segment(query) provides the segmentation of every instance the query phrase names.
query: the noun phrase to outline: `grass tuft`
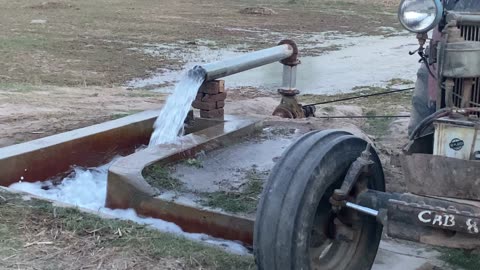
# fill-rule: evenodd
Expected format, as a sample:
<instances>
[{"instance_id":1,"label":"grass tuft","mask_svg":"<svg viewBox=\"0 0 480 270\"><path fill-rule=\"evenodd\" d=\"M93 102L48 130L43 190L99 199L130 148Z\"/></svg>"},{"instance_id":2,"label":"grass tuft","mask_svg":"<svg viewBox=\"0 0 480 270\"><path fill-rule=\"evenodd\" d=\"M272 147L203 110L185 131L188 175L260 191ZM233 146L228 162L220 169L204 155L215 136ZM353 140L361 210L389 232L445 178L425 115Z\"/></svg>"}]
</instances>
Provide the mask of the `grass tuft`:
<instances>
[{"instance_id":1,"label":"grass tuft","mask_svg":"<svg viewBox=\"0 0 480 270\"><path fill-rule=\"evenodd\" d=\"M151 186L164 190L179 190L183 188L183 183L179 179L172 176L171 175L170 169L162 166L157 165L153 165L146 168L144 172L144 176L146 180Z\"/></svg>"},{"instance_id":2,"label":"grass tuft","mask_svg":"<svg viewBox=\"0 0 480 270\"><path fill-rule=\"evenodd\" d=\"M6 83L0 83L0 90L6 91L9 92L19 92L26 93L36 91L45 91L45 90L37 86L31 84L25 83L10 83L4 82Z\"/></svg>"},{"instance_id":3,"label":"grass tuft","mask_svg":"<svg viewBox=\"0 0 480 270\"><path fill-rule=\"evenodd\" d=\"M77 209L56 207L45 201L34 199L25 202L17 195L0 192L1 196L8 199L7 203L0 203L0 217L2 221L0 225L0 269L6 269L13 259L27 269L69 269L72 261L67 260L73 258L80 269L80 264L89 265L96 260L95 268L99 265L100 260L113 265L118 258L124 258L125 264L134 263L131 268L148 269L160 269L157 264L166 261L181 264L181 269L255 269L255 265L251 256L239 256L227 253L216 247L212 247L171 234L161 232L133 222L114 219L105 219L95 215L82 212ZM31 245L31 243L52 243L44 246ZM101 253L107 250L113 251L110 253ZM25 263L33 263L31 268ZM47 253L50 259L44 259ZM106 269L108 265L103 265L102 269ZM18 269L13 262L14 269Z\"/></svg>"},{"instance_id":4,"label":"grass tuft","mask_svg":"<svg viewBox=\"0 0 480 270\"><path fill-rule=\"evenodd\" d=\"M392 121L392 118L367 118L365 125L363 126L363 130L368 134L379 137L381 137L387 134L389 126ZM378 115L376 111L374 110L370 110L365 113L366 116L374 116Z\"/></svg>"},{"instance_id":5,"label":"grass tuft","mask_svg":"<svg viewBox=\"0 0 480 270\"><path fill-rule=\"evenodd\" d=\"M441 251L442 255L441 259L448 263L456 269L472 270L476 270L480 269L480 254L469 251L458 249L445 249Z\"/></svg>"},{"instance_id":6,"label":"grass tuft","mask_svg":"<svg viewBox=\"0 0 480 270\"><path fill-rule=\"evenodd\" d=\"M202 203L202 205L214 208L219 208L231 213L251 213L255 211L261 193L263 189L263 185L269 172L261 172L254 168L246 172L245 177L247 181L243 190L236 192L219 191L217 192L203 194L207 197Z\"/></svg>"},{"instance_id":7,"label":"grass tuft","mask_svg":"<svg viewBox=\"0 0 480 270\"><path fill-rule=\"evenodd\" d=\"M186 165L189 166L197 168L203 168L203 165L201 161L197 159L193 158L189 158L191 159L187 159L185 162Z\"/></svg>"}]
</instances>

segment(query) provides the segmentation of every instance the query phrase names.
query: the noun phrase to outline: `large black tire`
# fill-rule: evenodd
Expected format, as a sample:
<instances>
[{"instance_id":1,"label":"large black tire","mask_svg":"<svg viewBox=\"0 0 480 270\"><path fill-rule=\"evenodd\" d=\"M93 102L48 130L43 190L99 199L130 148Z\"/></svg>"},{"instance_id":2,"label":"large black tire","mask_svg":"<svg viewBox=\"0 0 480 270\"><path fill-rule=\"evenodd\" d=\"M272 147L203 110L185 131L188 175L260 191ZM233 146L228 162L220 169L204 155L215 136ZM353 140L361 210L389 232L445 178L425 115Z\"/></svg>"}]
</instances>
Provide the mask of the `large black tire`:
<instances>
[{"instance_id":1,"label":"large black tire","mask_svg":"<svg viewBox=\"0 0 480 270\"><path fill-rule=\"evenodd\" d=\"M254 251L257 264L260 270L306 270L310 269L331 270L357 270L370 269L375 259L381 237L383 227L372 217L359 214L360 226L355 227L355 236L352 242L340 242L334 239L323 258L310 256L312 241L312 230L319 224L330 223L332 214L329 199L334 189L340 187L349 167L360 155L366 148L367 142L344 131L329 130L320 132L316 131L304 135L286 150L271 172L268 182L263 192L258 208L254 233ZM368 188L385 191L384 176L380 161L375 151L371 148L371 157L374 162L368 181Z\"/></svg>"}]
</instances>

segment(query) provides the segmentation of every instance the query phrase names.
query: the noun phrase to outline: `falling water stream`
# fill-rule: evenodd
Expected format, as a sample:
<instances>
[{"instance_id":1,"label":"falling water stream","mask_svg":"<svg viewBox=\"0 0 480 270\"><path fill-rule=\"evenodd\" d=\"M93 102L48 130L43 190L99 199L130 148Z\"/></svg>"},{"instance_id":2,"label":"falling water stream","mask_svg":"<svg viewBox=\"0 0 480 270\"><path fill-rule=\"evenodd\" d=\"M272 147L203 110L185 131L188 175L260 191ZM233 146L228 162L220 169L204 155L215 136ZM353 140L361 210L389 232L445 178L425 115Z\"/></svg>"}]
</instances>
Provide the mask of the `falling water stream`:
<instances>
[{"instance_id":1,"label":"falling water stream","mask_svg":"<svg viewBox=\"0 0 480 270\"><path fill-rule=\"evenodd\" d=\"M154 124L154 130L151 137L149 145L150 146L168 143L174 143L177 137L183 133L184 121L188 114L192 103L196 97L198 91L205 79L206 71L202 68L197 66L189 70L177 84L173 93L168 98L166 102Z\"/></svg>"},{"instance_id":2,"label":"falling water stream","mask_svg":"<svg viewBox=\"0 0 480 270\"><path fill-rule=\"evenodd\" d=\"M207 235L195 233L186 233L176 224L158 219L138 216L134 209L109 209L104 207L106 196L108 169L113 162L96 168L76 168L72 174L64 179L59 185L50 181L30 183L20 182L12 184L10 188L52 200L62 202L113 216L117 218L134 221L141 224L146 224L159 230L184 236L190 239L202 241L214 245L220 246L234 253L241 254L248 254L247 250L239 243L214 238ZM178 137L182 135L184 121L197 94L198 90L204 81L206 72L202 67L195 67L188 71L176 86L175 90L168 98L155 123L149 146L175 142Z\"/></svg>"}]
</instances>

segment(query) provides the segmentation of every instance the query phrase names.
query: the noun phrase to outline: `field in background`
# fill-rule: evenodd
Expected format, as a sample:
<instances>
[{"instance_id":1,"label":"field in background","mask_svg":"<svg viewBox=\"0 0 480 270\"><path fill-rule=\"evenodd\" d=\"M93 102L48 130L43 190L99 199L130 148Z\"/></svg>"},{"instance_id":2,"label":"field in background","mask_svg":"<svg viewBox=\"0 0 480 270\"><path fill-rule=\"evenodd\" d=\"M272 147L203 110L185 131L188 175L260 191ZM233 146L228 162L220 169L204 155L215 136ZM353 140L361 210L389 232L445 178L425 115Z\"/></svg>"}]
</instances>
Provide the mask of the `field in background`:
<instances>
[{"instance_id":1,"label":"field in background","mask_svg":"<svg viewBox=\"0 0 480 270\"><path fill-rule=\"evenodd\" d=\"M328 0L315 1L311 0L199 0L162 1L152 0L107 0L103 1L93 0L74 1L64 0L41 1L33 0L12 1L0 0L0 83L15 83L44 84L62 86L118 86L133 78L145 76L150 71L181 67L180 58L174 56L186 48L191 48L200 40L206 40L220 47L230 44L246 44L252 48L267 47L279 41L276 37L269 39L271 32L296 33L335 31L344 32L349 31L369 34L378 33L378 27L396 25L395 8L391 3L396 1L368 0L360 1L350 0L346 1ZM168 56L162 55L151 57L134 48L141 49L146 44L173 44L179 45ZM270 16L240 14L242 8L262 6L272 8L277 14ZM232 31L237 28L246 29L258 28L265 34L265 38L259 39L255 33Z\"/></svg>"}]
</instances>

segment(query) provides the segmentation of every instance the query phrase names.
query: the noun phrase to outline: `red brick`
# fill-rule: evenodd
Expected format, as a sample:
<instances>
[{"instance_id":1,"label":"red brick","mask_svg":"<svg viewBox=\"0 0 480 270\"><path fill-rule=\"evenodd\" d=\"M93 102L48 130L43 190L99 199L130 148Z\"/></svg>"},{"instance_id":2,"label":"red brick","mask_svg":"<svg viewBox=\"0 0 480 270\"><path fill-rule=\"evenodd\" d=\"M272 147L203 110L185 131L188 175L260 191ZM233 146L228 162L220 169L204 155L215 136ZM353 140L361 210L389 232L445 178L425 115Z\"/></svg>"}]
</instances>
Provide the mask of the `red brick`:
<instances>
[{"instance_id":1,"label":"red brick","mask_svg":"<svg viewBox=\"0 0 480 270\"><path fill-rule=\"evenodd\" d=\"M209 102L224 101L226 99L227 95L227 93L225 92L214 95L206 94L202 99L203 102Z\"/></svg>"},{"instance_id":2,"label":"red brick","mask_svg":"<svg viewBox=\"0 0 480 270\"><path fill-rule=\"evenodd\" d=\"M217 94L222 93L225 91L224 88L224 81L222 80L217 80L213 81L205 82L200 88L199 92L201 92L207 94Z\"/></svg>"},{"instance_id":3,"label":"red brick","mask_svg":"<svg viewBox=\"0 0 480 270\"><path fill-rule=\"evenodd\" d=\"M202 100L205 95L204 93L198 92L195 100L202 101Z\"/></svg>"},{"instance_id":4,"label":"red brick","mask_svg":"<svg viewBox=\"0 0 480 270\"><path fill-rule=\"evenodd\" d=\"M212 110L208 111L204 110L200 110L200 117L205 118L223 118L224 114L224 110L223 108L221 109Z\"/></svg>"},{"instance_id":5,"label":"red brick","mask_svg":"<svg viewBox=\"0 0 480 270\"><path fill-rule=\"evenodd\" d=\"M216 103L216 107L217 109L222 108L224 108L225 104L225 101L217 101Z\"/></svg>"},{"instance_id":6,"label":"red brick","mask_svg":"<svg viewBox=\"0 0 480 270\"><path fill-rule=\"evenodd\" d=\"M195 109L206 110L206 111L215 110L217 108L216 104L217 106L216 102L203 102L196 100L192 103L192 105Z\"/></svg>"}]
</instances>

